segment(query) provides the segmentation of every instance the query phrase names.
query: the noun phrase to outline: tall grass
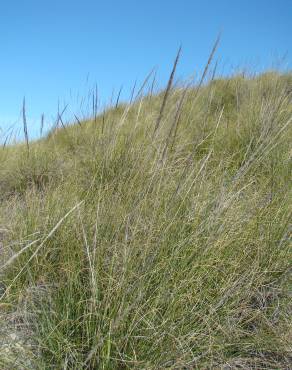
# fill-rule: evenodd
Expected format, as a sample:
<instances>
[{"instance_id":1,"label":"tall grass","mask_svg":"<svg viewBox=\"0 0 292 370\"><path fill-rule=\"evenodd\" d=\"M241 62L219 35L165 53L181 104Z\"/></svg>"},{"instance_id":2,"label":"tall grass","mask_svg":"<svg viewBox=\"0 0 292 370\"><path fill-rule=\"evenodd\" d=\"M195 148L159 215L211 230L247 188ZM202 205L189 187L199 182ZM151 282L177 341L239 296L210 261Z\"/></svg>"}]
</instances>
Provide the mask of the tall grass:
<instances>
[{"instance_id":1,"label":"tall grass","mask_svg":"<svg viewBox=\"0 0 292 370\"><path fill-rule=\"evenodd\" d=\"M5 287L0 305L2 319L16 312L31 339L19 356L8 356L6 351L0 350L1 368L70 369L237 369L288 369L291 364L291 309L288 292L291 287L290 208L291 152L291 75L273 72L254 77L238 75L228 79L214 79L208 84L190 88L169 88L162 94L140 96L129 105L117 104L100 116L96 114L96 99L93 100L94 119L53 130L48 137L30 144L27 158L25 145L7 146L0 151L0 237L2 260L1 279Z\"/></svg>"}]
</instances>

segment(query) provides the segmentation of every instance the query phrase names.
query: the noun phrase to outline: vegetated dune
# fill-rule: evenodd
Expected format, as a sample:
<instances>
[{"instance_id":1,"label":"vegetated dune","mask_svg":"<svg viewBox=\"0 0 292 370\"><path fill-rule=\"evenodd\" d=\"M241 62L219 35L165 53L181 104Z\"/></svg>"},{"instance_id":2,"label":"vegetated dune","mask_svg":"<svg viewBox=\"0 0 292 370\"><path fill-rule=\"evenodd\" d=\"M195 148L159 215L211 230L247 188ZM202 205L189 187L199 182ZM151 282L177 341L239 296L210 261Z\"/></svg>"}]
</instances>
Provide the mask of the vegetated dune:
<instances>
[{"instance_id":1,"label":"vegetated dune","mask_svg":"<svg viewBox=\"0 0 292 370\"><path fill-rule=\"evenodd\" d=\"M29 344L21 344L21 351L0 349L0 363L3 369L13 368L60 369L194 369L223 368L288 369L292 362L291 307L289 292L291 285L291 251L289 247L291 204L291 97L292 75L273 72L254 77L237 76L214 80L197 88L170 87L166 92L137 97L132 104L121 104L90 120L54 129L42 140L0 148L0 225L2 298L0 304L1 319L18 316L11 324L17 326L22 336L30 336Z\"/></svg>"}]
</instances>

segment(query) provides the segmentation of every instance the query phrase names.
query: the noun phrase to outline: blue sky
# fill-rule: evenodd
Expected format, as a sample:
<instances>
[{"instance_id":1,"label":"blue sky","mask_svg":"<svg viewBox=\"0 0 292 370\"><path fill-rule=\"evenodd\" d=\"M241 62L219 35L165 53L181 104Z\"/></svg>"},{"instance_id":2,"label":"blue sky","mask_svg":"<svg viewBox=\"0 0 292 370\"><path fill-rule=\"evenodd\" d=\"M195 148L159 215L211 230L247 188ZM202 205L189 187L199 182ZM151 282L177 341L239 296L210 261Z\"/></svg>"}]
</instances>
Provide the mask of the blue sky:
<instances>
[{"instance_id":1,"label":"blue sky","mask_svg":"<svg viewBox=\"0 0 292 370\"><path fill-rule=\"evenodd\" d=\"M187 77L195 71L201 71L219 31L222 31L222 37L216 57L219 61L219 73L227 73L246 66L252 69L261 70L277 65L283 56L286 60L280 63L283 68L291 68L292 55L291 50L292 0L199 0L154 0L140 1L126 0L122 1L66 0L14 0L6 1L2 0L0 5L0 126L5 133L9 125L19 121L23 96L26 97L28 118L31 135L35 135L39 128L40 115L44 112L47 124L53 121L56 114L58 101L61 107L69 102L68 110L82 115L80 105L81 97L85 97L91 87L96 83L102 103L110 99L113 90L118 91L123 84L123 98L126 99L135 80L141 81L153 67L157 67L158 83L162 86L167 78L177 49L182 43L183 51L178 70L178 77Z\"/></svg>"}]
</instances>

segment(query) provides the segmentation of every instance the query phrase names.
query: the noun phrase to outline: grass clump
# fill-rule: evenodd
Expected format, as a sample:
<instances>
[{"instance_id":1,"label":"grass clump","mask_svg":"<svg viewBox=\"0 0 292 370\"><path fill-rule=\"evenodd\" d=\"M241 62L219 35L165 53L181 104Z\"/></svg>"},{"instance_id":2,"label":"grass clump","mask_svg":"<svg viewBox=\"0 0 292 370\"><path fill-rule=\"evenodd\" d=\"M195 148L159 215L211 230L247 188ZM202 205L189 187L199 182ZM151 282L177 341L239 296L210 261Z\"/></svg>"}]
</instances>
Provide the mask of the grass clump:
<instances>
[{"instance_id":1,"label":"grass clump","mask_svg":"<svg viewBox=\"0 0 292 370\"><path fill-rule=\"evenodd\" d=\"M1 201L0 206L0 225L6 231L1 234L4 259L1 276L5 289L0 306L8 312L18 307L32 334L34 363L31 367L42 369L162 369L223 368L288 369L291 362L291 310L288 293L291 282L291 252L289 245L291 154L289 143L291 132L291 74L268 73L257 77L236 76L232 78L213 81L196 89L169 86L167 93L139 98L130 105L121 105L81 124L54 130L47 137L29 145L29 156L25 155L25 145L4 148L1 153L0 176ZM0 362L8 361L3 351Z\"/></svg>"}]
</instances>

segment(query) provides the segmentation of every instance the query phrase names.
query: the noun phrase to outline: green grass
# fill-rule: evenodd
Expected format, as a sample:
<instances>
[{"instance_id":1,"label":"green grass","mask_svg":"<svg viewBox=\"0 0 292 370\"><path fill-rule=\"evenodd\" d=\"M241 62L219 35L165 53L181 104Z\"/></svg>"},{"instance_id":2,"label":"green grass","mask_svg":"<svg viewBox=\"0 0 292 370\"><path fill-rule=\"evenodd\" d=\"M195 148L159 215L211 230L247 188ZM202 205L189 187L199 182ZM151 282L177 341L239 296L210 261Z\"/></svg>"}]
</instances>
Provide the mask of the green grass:
<instances>
[{"instance_id":1,"label":"green grass","mask_svg":"<svg viewBox=\"0 0 292 370\"><path fill-rule=\"evenodd\" d=\"M121 104L95 119L51 131L47 137L29 144L29 153L24 143L0 149L0 239L2 258L1 280L7 289L0 303L3 317L17 311L34 344L26 352L32 364L26 366L23 356L11 360L0 348L0 363L2 368L71 369L288 369L292 360L291 304L288 297L291 284L291 251L289 247L291 206L291 97L292 75L273 72L254 77L237 76L227 79L214 80L199 89L171 88L163 104L163 93L138 99L131 105ZM165 105L158 128L155 132L161 104Z\"/></svg>"}]
</instances>

